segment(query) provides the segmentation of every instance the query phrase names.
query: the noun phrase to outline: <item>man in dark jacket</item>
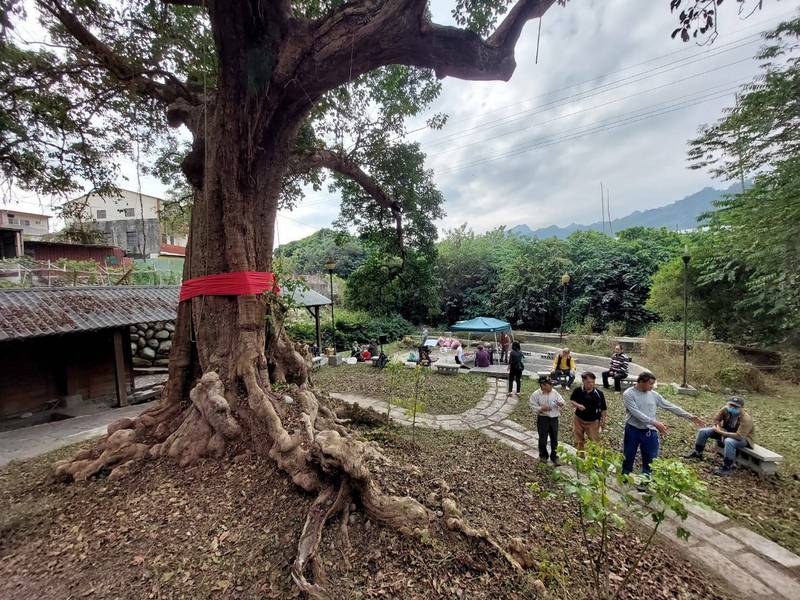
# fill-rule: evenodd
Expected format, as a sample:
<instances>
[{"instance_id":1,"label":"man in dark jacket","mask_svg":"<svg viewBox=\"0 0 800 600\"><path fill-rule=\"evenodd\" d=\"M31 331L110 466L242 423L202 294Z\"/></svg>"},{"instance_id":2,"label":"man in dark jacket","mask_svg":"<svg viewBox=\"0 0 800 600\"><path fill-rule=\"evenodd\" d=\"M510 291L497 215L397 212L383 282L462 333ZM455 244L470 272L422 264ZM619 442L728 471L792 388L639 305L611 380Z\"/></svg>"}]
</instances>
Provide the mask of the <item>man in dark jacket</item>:
<instances>
[{"instance_id":1,"label":"man in dark jacket","mask_svg":"<svg viewBox=\"0 0 800 600\"><path fill-rule=\"evenodd\" d=\"M607 406L603 392L595 387L595 374L588 371L581 374L582 386L574 390L571 395L570 400L575 412L573 425L576 448L580 451L584 449L586 438L596 443L600 442L600 429L605 426Z\"/></svg>"},{"instance_id":2,"label":"man in dark jacket","mask_svg":"<svg viewBox=\"0 0 800 600\"><path fill-rule=\"evenodd\" d=\"M607 389L610 387L609 382L609 377L614 378L614 388L616 392L621 392L621 383L628 375L628 365L631 361L630 357L626 355L620 345L616 345L611 360L610 368L602 373L603 387Z\"/></svg>"}]
</instances>

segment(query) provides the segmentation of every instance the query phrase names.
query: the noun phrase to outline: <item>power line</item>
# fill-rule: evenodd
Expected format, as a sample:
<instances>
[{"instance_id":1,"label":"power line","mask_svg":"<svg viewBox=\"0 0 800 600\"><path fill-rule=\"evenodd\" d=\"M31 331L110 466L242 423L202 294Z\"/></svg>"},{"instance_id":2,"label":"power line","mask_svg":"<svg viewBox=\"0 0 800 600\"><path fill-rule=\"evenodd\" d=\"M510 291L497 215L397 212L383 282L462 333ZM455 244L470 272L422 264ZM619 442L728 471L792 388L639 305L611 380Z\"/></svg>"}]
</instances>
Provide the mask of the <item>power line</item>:
<instances>
[{"instance_id":1,"label":"power line","mask_svg":"<svg viewBox=\"0 0 800 600\"><path fill-rule=\"evenodd\" d=\"M681 106L687 103L691 106L698 102L723 97L729 93L738 89L738 85L729 86L715 91L705 90L663 102L654 104L638 109L621 113L613 120L598 123L588 128L581 127L564 130L553 137L567 136L625 122L631 119L636 119L665 110L673 109L677 106ZM442 171L438 171L439 174L449 172L451 168L446 168ZM513 154L515 150L510 150L499 157L509 153ZM479 159L473 162L480 163L485 159ZM520 146L524 148L528 146Z\"/></svg>"},{"instance_id":2,"label":"power line","mask_svg":"<svg viewBox=\"0 0 800 600\"><path fill-rule=\"evenodd\" d=\"M568 141L576 140L594 134L614 129L687 108L710 101L726 97L737 88L734 87L721 93L717 93L688 102L684 102L658 110L633 115L627 118L607 122L582 130L578 130L563 136L558 136L514 149L498 155L450 167L437 172L437 174L448 174L504 158L515 156L529 151Z\"/></svg>"},{"instance_id":3,"label":"power line","mask_svg":"<svg viewBox=\"0 0 800 600\"><path fill-rule=\"evenodd\" d=\"M483 113L488 114L498 112L540 98L551 96L555 93L604 79L609 76L624 72L672 56L694 50L697 46L685 46L680 49L647 59L640 62L581 81L564 86L554 90L489 110ZM706 50L695 53L695 57L707 56L715 50L753 38L753 41L761 39L763 31L769 28L765 26L762 30L724 43L711 46ZM791 10L771 18L758 21L740 29L739 33L764 25L775 26L787 17L794 15L795 11ZM425 130L429 127L426 125L409 131L407 133L414 133Z\"/></svg>"},{"instance_id":4,"label":"power line","mask_svg":"<svg viewBox=\"0 0 800 600\"><path fill-rule=\"evenodd\" d=\"M652 88L610 100L603 103L560 115L544 121L537 122L486 138L467 143L449 147L449 149L461 149L503 137L516 134L522 131L545 125L556 121L592 111L626 100L682 83L689 79L702 76L743 62L750 59L743 59L712 69L685 77L684 79L672 81ZM750 80L750 78L743 78L738 80L726 82L718 85L705 88L702 92L706 92L713 89L734 84L739 86ZM694 92L678 98L691 96L701 92ZM539 112L549 112L549 108Z\"/></svg>"},{"instance_id":5,"label":"power line","mask_svg":"<svg viewBox=\"0 0 800 600\"><path fill-rule=\"evenodd\" d=\"M534 96L511 104L485 111L484 114L489 114L505 110L533 100L550 96L557 92L566 90L596 81L602 80L609 76L621 73L637 67L692 50L695 46L689 46L655 57L576 83L567 85L547 93ZM717 45L708 50L697 53L689 58L705 56L712 57L719 54L711 54L714 49L724 48L751 38L755 41L761 39L763 31L769 28L764 26L763 30L725 43ZM765 25L773 26L780 22L787 17L794 15L794 11L788 11L772 18L763 20L741 29L740 32ZM416 133L429 128L425 125L406 132L407 134Z\"/></svg>"},{"instance_id":6,"label":"power line","mask_svg":"<svg viewBox=\"0 0 800 600\"><path fill-rule=\"evenodd\" d=\"M744 44L723 51L712 56L707 56L688 62L671 63L657 68L665 70L658 72L652 71L640 73L589 89L585 91L559 98L535 107L507 115L503 117L481 123L472 127L448 134L430 142L425 146L434 146L449 142L454 139L478 130L491 129L501 126L506 123L531 114L536 114L545 109L551 109L570 101L584 100L619 88L646 80L678 69L682 69L694 63L716 57L723 53L748 45ZM749 56L729 64L736 64L753 60ZM634 77L638 79L629 80Z\"/></svg>"}]
</instances>

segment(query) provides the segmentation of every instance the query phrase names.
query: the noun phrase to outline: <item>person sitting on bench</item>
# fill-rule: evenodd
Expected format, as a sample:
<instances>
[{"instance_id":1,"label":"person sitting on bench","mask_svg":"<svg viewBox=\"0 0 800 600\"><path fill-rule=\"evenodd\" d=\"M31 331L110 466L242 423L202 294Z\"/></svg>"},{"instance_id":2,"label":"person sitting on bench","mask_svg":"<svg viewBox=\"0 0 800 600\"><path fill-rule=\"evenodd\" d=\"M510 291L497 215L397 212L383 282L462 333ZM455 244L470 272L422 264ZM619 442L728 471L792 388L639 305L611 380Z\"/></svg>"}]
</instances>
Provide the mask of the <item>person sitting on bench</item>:
<instances>
[{"instance_id":1,"label":"person sitting on bench","mask_svg":"<svg viewBox=\"0 0 800 600\"><path fill-rule=\"evenodd\" d=\"M621 383L628 375L628 365L631 361L630 357L625 354L621 346L619 344L615 346L614 353L611 358L610 368L606 371L602 372L603 387L607 389L610 387L609 382L609 377L614 378L614 388L616 392L621 392Z\"/></svg>"},{"instance_id":2,"label":"person sitting on bench","mask_svg":"<svg viewBox=\"0 0 800 600\"><path fill-rule=\"evenodd\" d=\"M571 354L569 348L564 348L560 353L555 356L553 364L553 370L551 378L561 383L563 389L566 389L573 384L576 374L576 364L574 358Z\"/></svg>"},{"instance_id":3,"label":"person sitting on bench","mask_svg":"<svg viewBox=\"0 0 800 600\"><path fill-rule=\"evenodd\" d=\"M491 363L489 352L486 350L482 344L477 346L477 351L475 357L475 367L489 367Z\"/></svg>"},{"instance_id":4,"label":"person sitting on bench","mask_svg":"<svg viewBox=\"0 0 800 600\"><path fill-rule=\"evenodd\" d=\"M466 366L465 362L465 357L463 347L460 343L455 349L455 361L462 369L471 370Z\"/></svg>"},{"instance_id":5,"label":"person sitting on bench","mask_svg":"<svg viewBox=\"0 0 800 600\"><path fill-rule=\"evenodd\" d=\"M723 447L723 463L721 467L714 470L713 474L721 476L727 476L731 474L738 448L753 447L753 440L755 429L752 417L743 410L744 400L733 395L716 415L713 426L698 430L694 450L684 458L691 459L702 459L704 449L709 437L717 440L718 446Z\"/></svg>"}]
</instances>

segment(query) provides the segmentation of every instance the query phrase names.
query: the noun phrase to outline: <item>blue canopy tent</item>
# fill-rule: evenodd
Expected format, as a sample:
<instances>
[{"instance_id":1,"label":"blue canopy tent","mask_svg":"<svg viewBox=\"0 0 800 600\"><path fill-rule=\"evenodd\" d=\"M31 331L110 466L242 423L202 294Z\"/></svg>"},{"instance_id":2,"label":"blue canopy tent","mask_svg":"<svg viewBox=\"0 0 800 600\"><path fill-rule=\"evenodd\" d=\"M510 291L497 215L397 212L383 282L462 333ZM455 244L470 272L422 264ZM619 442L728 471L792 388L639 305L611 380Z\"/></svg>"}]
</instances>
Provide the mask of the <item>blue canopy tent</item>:
<instances>
[{"instance_id":1,"label":"blue canopy tent","mask_svg":"<svg viewBox=\"0 0 800 600\"><path fill-rule=\"evenodd\" d=\"M509 322L489 317L477 317L469 320L459 321L450 327L451 331L477 332L490 333L512 330Z\"/></svg>"},{"instance_id":2,"label":"blue canopy tent","mask_svg":"<svg viewBox=\"0 0 800 600\"><path fill-rule=\"evenodd\" d=\"M469 320L459 321L450 327L450 331L455 331L485 333L494 333L495 345L497 345L496 332L511 331L511 326L509 322L494 318L488 317L477 317Z\"/></svg>"}]
</instances>

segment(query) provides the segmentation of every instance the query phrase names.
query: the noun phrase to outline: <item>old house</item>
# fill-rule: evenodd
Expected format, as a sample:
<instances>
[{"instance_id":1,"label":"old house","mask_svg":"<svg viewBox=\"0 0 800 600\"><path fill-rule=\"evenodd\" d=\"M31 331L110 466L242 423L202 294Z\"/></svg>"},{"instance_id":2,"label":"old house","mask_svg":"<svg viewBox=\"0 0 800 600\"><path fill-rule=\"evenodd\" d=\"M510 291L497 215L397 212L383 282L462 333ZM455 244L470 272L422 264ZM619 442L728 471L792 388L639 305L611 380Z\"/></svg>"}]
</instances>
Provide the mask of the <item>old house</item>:
<instances>
[{"instance_id":1,"label":"old house","mask_svg":"<svg viewBox=\"0 0 800 600\"><path fill-rule=\"evenodd\" d=\"M110 405L125 405L133 382L129 326L144 322L165 321L176 317L177 287L99 287L0 289L0 419L45 410L67 400L104 402Z\"/></svg>"},{"instance_id":2,"label":"old house","mask_svg":"<svg viewBox=\"0 0 800 600\"><path fill-rule=\"evenodd\" d=\"M106 244L122 247L132 256L139 258L155 258L161 253L163 244L186 246L186 236L177 236L166 232L162 219L164 207L164 200L154 196L120 188L117 195L102 196L95 193L81 196L67 203L67 226L75 226L88 227L103 233Z\"/></svg>"}]
</instances>

